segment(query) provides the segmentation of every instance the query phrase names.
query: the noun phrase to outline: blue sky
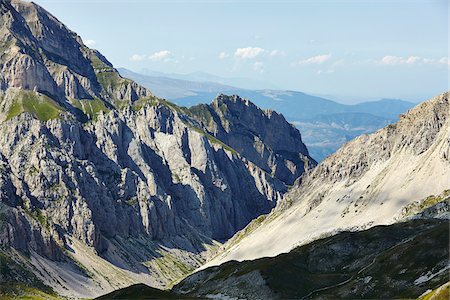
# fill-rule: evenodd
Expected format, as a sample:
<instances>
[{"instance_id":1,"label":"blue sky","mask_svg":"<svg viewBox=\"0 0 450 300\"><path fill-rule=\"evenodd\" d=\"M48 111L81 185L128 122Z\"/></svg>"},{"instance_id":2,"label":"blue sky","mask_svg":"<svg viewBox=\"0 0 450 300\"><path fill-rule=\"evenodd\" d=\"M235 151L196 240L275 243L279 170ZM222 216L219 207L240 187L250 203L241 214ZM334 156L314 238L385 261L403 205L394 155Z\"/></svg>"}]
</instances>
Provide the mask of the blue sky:
<instances>
[{"instance_id":1,"label":"blue sky","mask_svg":"<svg viewBox=\"0 0 450 300\"><path fill-rule=\"evenodd\" d=\"M81 36L87 44L99 50L117 67L125 67L136 71L145 68L157 71L177 73L206 72L225 77L247 77L267 82L282 89L289 89L324 95L332 95L346 99L399 98L416 101L423 100L448 89L449 8L447 0L364 0L250 1L182 1L105 1L101 0L75 1L35 0Z\"/></svg>"}]
</instances>

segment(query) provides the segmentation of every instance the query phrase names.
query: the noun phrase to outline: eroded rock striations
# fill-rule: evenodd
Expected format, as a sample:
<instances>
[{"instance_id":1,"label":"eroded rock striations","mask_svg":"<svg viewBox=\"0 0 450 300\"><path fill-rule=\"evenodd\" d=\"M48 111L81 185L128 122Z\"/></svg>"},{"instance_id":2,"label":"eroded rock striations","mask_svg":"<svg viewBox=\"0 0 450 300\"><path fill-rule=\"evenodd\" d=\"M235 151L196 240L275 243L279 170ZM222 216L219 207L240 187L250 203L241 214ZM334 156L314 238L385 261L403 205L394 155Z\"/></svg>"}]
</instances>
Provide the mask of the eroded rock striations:
<instances>
[{"instance_id":1,"label":"eroded rock striations","mask_svg":"<svg viewBox=\"0 0 450 300\"><path fill-rule=\"evenodd\" d=\"M119 287L141 282L157 286L166 286L200 265L205 259L207 251L245 227L251 220L270 211L282 197L294 179L315 164L301 140L300 133L281 116L273 112L263 112L248 101L237 97L219 96L209 108L217 123L208 122L194 110L179 107L153 96L148 90L121 76L100 53L85 46L80 37L68 29L54 17L36 4L14 0L1 2L0 33L1 46L0 69L0 224L0 241L3 251L16 253L17 262L26 261L39 278L62 294L79 297L92 297Z\"/></svg>"}]
</instances>

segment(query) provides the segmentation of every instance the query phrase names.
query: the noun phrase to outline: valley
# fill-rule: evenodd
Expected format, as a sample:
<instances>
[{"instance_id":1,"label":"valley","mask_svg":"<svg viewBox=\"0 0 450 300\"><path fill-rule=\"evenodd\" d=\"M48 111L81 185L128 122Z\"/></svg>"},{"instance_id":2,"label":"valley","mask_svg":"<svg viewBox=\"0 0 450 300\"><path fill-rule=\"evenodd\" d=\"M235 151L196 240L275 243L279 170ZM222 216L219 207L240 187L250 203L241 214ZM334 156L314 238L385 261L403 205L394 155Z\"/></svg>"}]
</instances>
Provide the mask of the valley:
<instances>
[{"instance_id":1,"label":"valley","mask_svg":"<svg viewBox=\"0 0 450 300\"><path fill-rule=\"evenodd\" d=\"M37 3L18 0L0 0L0 255L0 299L248 299L429 298L448 295L448 233L450 184L450 116L449 92L442 93L415 106L409 102L391 99L347 105L299 92L272 90L252 90L204 81L190 81L185 78L154 77L116 69L110 61Z\"/></svg>"}]
</instances>

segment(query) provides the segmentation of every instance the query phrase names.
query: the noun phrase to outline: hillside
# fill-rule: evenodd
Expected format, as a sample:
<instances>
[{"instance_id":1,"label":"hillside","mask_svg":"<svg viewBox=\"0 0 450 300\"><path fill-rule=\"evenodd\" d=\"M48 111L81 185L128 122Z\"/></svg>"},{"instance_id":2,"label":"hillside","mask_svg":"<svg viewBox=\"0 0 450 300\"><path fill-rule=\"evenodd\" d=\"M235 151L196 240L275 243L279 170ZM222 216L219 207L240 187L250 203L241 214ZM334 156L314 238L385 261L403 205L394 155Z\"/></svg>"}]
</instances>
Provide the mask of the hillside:
<instances>
[{"instance_id":1,"label":"hillside","mask_svg":"<svg viewBox=\"0 0 450 300\"><path fill-rule=\"evenodd\" d=\"M217 267L212 267L189 276L174 288L175 292L203 297L226 297L244 299L359 299L380 299L417 298L430 289L435 289L449 281L447 258L448 254L449 230L447 221L415 220L386 226L378 226L361 232L343 232L331 237L323 238L272 258L263 258L251 261L238 262L232 261Z\"/></svg>"},{"instance_id":2,"label":"hillside","mask_svg":"<svg viewBox=\"0 0 450 300\"><path fill-rule=\"evenodd\" d=\"M389 224L395 221L405 208L419 198L425 202L429 195L439 195L450 187L448 176L450 172L450 146L449 141L450 129L448 92L423 103L401 116L400 121L369 135L363 135L348 143L334 154L321 163L310 173L302 177L272 213L254 221L225 245L218 254L207 266L217 265L230 260L244 260L275 255L289 251L296 246L326 235L345 230L359 230L380 224Z\"/></svg>"}]
</instances>

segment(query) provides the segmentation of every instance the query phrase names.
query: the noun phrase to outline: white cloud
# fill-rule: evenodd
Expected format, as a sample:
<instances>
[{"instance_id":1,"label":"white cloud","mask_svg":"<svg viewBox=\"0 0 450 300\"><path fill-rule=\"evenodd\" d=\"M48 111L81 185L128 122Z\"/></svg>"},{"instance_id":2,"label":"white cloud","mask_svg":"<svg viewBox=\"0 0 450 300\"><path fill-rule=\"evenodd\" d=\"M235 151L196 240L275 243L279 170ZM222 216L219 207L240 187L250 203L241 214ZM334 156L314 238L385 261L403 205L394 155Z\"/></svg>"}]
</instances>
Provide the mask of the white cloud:
<instances>
[{"instance_id":1,"label":"white cloud","mask_svg":"<svg viewBox=\"0 0 450 300\"><path fill-rule=\"evenodd\" d=\"M155 61L162 61L162 60L166 61L170 61L171 59L172 54L170 51L166 50L161 50L163 51L156 52L149 56L149 59Z\"/></svg>"},{"instance_id":2,"label":"white cloud","mask_svg":"<svg viewBox=\"0 0 450 300\"><path fill-rule=\"evenodd\" d=\"M236 49L235 54L234 52L234 57L238 59L251 59L255 58L261 54L264 53L265 50L263 48L257 47L248 47L244 48L240 48Z\"/></svg>"},{"instance_id":3,"label":"white cloud","mask_svg":"<svg viewBox=\"0 0 450 300\"><path fill-rule=\"evenodd\" d=\"M218 55L219 59L220 59L222 60L228 58L229 56L229 54L225 52L223 52L219 53L219 57Z\"/></svg>"},{"instance_id":4,"label":"white cloud","mask_svg":"<svg viewBox=\"0 0 450 300\"><path fill-rule=\"evenodd\" d=\"M96 45L96 41L91 39L87 40L85 40L84 43L87 47L92 47Z\"/></svg>"},{"instance_id":5,"label":"white cloud","mask_svg":"<svg viewBox=\"0 0 450 300\"><path fill-rule=\"evenodd\" d=\"M447 57L442 57L439 61L440 64L445 64L450 66L450 59Z\"/></svg>"},{"instance_id":6,"label":"white cloud","mask_svg":"<svg viewBox=\"0 0 450 300\"><path fill-rule=\"evenodd\" d=\"M416 64L423 62L423 60L421 57L417 56L404 57L387 55L388 56L384 56L381 60L381 63L385 65L398 65L407 64L411 65Z\"/></svg>"},{"instance_id":7,"label":"white cloud","mask_svg":"<svg viewBox=\"0 0 450 300\"><path fill-rule=\"evenodd\" d=\"M441 58L438 62L436 59L430 58L422 58L418 56L410 56L408 57L396 56L386 55L378 62L384 65L393 65L391 66L400 65L408 65L429 64L434 64L439 63L444 64L448 64L448 58L445 57Z\"/></svg>"},{"instance_id":8,"label":"white cloud","mask_svg":"<svg viewBox=\"0 0 450 300\"><path fill-rule=\"evenodd\" d=\"M302 60L298 61L297 64L300 65L319 64L321 64L327 61L331 58L331 54L322 54L324 55L319 55L315 56Z\"/></svg>"},{"instance_id":9,"label":"white cloud","mask_svg":"<svg viewBox=\"0 0 450 300\"><path fill-rule=\"evenodd\" d=\"M286 53L283 51L276 49L274 50L272 50L269 55L272 57L277 56L286 56Z\"/></svg>"},{"instance_id":10,"label":"white cloud","mask_svg":"<svg viewBox=\"0 0 450 300\"><path fill-rule=\"evenodd\" d=\"M410 57L406 59L406 64L415 64L420 62L423 60L418 56L410 56Z\"/></svg>"},{"instance_id":11,"label":"white cloud","mask_svg":"<svg viewBox=\"0 0 450 300\"><path fill-rule=\"evenodd\" d=\"M136 54L132 55L129 59L132 61L139 62L137 61L142 61L146 59L146 55L143 55Z\"/></svg>"},{"instance_id":12,"label":"white cloud","mask_svg":"<svg viewBox=\"0 0 450 300\"><path fill-rule=\"evenodd\" d=\"M392 56L388 55L389 56L385 56L381 59L381 63L387 65L397 65L403 63L404 61L403 57Z\"/></svg>"},{"instance_id":13,"label":"white cloud","mask_svg":"<svg viewBox=\"0 0 450 300\"><path fill-rule=\"evenodd\" d=\"M258 72L263 73L264 71L264 63L259 61L255 62L253 65L253 69Z\"/></svg>"}]
</instances>

